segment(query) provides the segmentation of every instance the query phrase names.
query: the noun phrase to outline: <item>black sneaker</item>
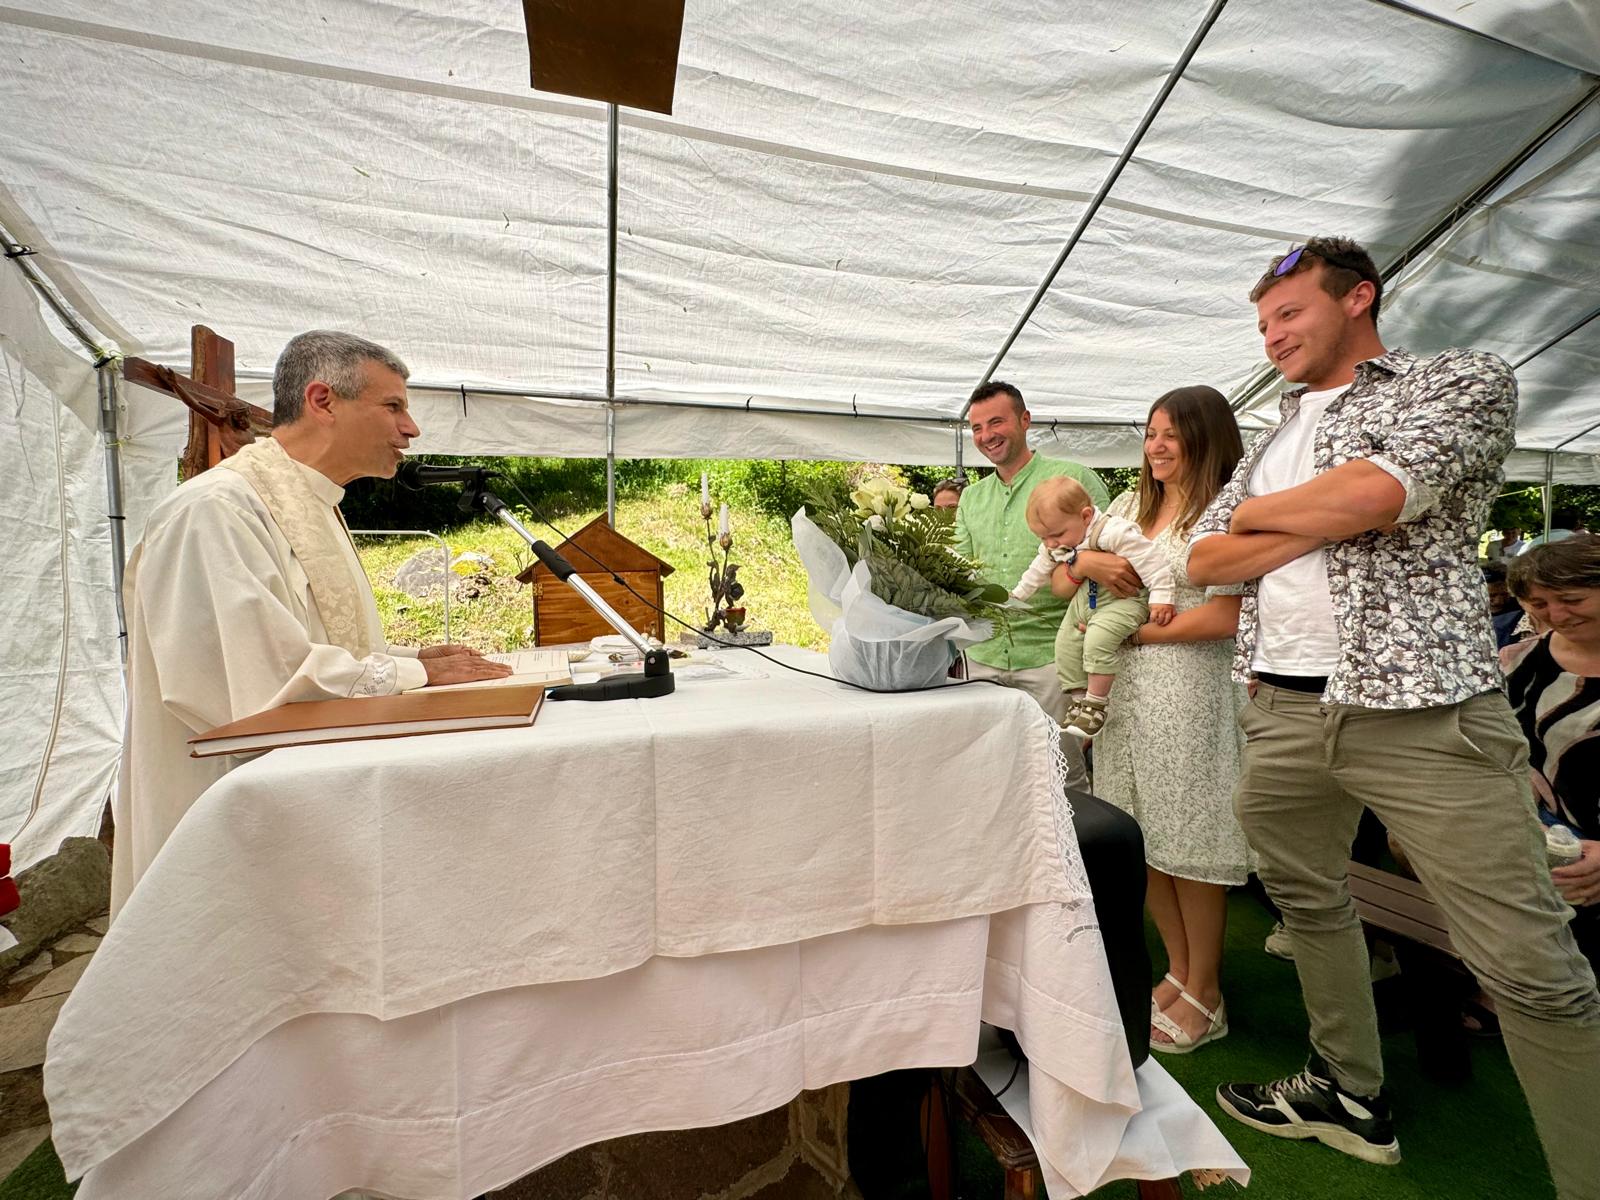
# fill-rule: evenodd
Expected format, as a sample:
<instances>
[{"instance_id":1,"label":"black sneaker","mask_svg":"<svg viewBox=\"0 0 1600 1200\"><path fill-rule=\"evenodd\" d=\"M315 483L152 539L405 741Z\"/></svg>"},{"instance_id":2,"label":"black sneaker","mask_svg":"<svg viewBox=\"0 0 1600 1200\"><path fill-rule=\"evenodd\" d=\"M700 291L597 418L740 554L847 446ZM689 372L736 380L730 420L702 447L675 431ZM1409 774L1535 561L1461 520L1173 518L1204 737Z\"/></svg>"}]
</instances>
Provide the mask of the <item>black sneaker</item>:
<instances>
[{"instance_id":1,"label":"black sneaker","mask_svg":"<svg viewBox=\"0 0 1600 1200\"><path fill-rule=\"evenodd\" d=\"M1401 1156L1387 1101L1382 1096L1362 1097L1342 1090L1321 1058L1313 1054L1301 1074L1266 1084L1230 1083L1218 1087L1217 1100L1223 1110L1244 1124L1271 1135L1291 1139L1313 1139L1361 1160L1382 1165L1397 1165Z\"/></svg>"}]
</instances>

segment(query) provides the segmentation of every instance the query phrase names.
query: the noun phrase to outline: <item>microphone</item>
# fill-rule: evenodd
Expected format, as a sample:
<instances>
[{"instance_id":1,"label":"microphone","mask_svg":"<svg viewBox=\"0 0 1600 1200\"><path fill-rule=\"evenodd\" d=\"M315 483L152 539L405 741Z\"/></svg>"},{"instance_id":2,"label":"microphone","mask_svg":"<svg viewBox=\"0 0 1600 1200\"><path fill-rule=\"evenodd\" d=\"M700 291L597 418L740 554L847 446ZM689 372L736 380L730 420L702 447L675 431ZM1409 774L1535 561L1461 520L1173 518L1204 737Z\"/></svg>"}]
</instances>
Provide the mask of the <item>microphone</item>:
<instances>
[{"instance_id":1,"label":"microphone","mask_svg":"<svg viewBox=\"0 0 1600 1200\"><path fill-rule=\"evenodd\" d=\"M495 473L491 468L476 466L452 466L423 464L407 459L398 466L394 478L396 483L413 487L431 484L474 483L480 486L485 477Z\"/></svg>"}]
</instances>

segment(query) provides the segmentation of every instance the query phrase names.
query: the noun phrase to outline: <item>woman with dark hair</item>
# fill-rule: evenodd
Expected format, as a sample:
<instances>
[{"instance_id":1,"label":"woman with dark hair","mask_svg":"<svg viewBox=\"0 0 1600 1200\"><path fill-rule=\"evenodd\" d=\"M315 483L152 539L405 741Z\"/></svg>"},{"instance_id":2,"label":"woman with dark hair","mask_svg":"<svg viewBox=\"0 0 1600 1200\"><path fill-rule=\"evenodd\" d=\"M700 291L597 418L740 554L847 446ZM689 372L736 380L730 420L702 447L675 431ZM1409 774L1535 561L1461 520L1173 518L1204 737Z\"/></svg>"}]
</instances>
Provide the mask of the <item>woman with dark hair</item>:
<instances>
[{"instance_id":1,"label":"woman with dark hair","mask_svg":"<svg viewBox=\"0 0 1600 1200\"><path fill-rule=\"evenodd\" d=\"M1542 818L1547 826L1564 825L1576 834L1582 857L1551 872L1559 892L1577 912L1572 929L1585 956L1600 972L1600 537L1581 534L1537 547L1513 560L1507 578L1512 593L1534 619L1549 627L1543 636L1509 645L1502 653L1510 702L1529 744L1531 775Z\"/></svg>"},{"instance_id":2,"label":"woman with dark hair","mask_svg":"<svg viewBox=\"0 0 1600 1200\"><path fill-rule=\"evenodd\" d=\"M1115 701L1095 745L1096 793L1136 817L1144 833L1148 871L1147 903L1166 950L1169 970L1153 995L1151 1047L1159 1052L1184 1053L1227 1034L1227 1021L1219 983L1228 885L1244 883L1251 867L1247 843L1231 808L1239 770L1241 737L1237 724L1246 694L1231 678L1232 643L1240 613L1240 587L1201 588L1190 584L1186 571L1189 531L1234 470L1243 452L1237 423L1223 396L1213 388L1195 385L1170 391L1155 402L1147 420L1139 486L1114 500L1108 511L1135 521L1169 561L1176 585L1176 615L1166 626L1147 622L1130 637Z\"/></svg>"}]
</instances>

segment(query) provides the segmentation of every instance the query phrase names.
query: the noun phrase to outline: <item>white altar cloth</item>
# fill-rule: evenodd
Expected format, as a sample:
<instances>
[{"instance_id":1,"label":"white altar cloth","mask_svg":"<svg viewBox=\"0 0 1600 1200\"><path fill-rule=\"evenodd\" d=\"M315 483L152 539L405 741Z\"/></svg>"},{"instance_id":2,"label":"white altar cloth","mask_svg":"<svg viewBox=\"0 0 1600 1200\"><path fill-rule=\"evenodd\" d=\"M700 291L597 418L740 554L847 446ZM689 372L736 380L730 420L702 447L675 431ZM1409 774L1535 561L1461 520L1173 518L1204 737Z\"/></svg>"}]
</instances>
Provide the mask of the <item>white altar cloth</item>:
<instances>
[{"instance_id":1,"label":"white altar cloth","mask_svg":"<svg viewBox=\"0 0 1600 1200\"><path fill-rule=\"evenodd\" d=\"M533 728L278 750L232 772L191 808L120 914L53 1031L45 1073L55 1139L70 1178L88 1172L82 1196L311 1197L350 1188L413 1197L471 1197L585 1141L643 1129L719 1123L781 1104L801 1088L915 1063L971 1061L979 1011L1016 1029L1038 1065L1081 1101L1131 1115L1139 1103L1050 746L1055 732L1030 698L988 686L882 698L775 670L767 679L710 683L650 702L548 705ZM925 955L934 974L921 992L914 980ZM907 957L883 951L934 939ZM1109 1165L1116 1144L1089 1151ZM566 1124L571 1145L549 1141Z\"/></svg>"}]
</instances>

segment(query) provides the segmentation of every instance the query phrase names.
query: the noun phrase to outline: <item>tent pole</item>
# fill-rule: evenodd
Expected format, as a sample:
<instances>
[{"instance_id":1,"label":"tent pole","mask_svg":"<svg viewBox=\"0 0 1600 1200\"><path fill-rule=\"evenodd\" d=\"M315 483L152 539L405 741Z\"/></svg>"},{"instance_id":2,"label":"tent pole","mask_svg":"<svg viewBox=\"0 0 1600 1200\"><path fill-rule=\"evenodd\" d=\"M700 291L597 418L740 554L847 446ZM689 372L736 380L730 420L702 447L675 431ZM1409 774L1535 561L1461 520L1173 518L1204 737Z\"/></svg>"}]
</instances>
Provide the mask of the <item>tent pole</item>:
<instances>
[{"instance_id":1,"label":"tent pole","mask_svg":"<svg viewBox=\"0 0 1600 1200\"><path fill-rule=\"evenodd\" d=\"M606 460L607 524L615 529L616 517L616 467L615 452L616 408L610 401L615 397L616 295L617 285L618 169L618 107L615 103L607 105L608 124L607 205L607 311L605 393L607 399L606 436Z\"/></svg>"},{"instance_id":2,"label":"tent pole","mask_svg":"<svg viewBox=\"0 0 1600 1200\"><path fill-rule=\"evenodd\" d=\"M616 405L606 405L605 416L605 523L616 529Z\"/></svg>"},{"instance_id":3,"label":"tent pole","mask_svg":"<svg viewBox=\"0 0 1600 1200\"><path fill-rule=\"evenodd\" d=\"M1545 480L1542 487L1543 529L1544 544L1548 544L1552 523L1552 488L1554 452L1546 452L1546 465Z\"/></svg>"},{"instance_id":4,"label":"tent pole","mask_svg":"<svg viewBox=\"0 0 1600 1200\"><path fill-rule=\"evenodd\" d=\"M109 527L115 602L117 616L120 656L125 667L127 660L127 626L123 595L123 587L126 557L125 546L125 517L123 497L117 386L120 365L114 360L103 363L97 370L99 402L99 430L103 441L107 489L107 516Z\"/></svg>"},{"instance_id":5,"label":"tent pole","mask_svg":"<svg viewBox=\"0 0 1600 1200\"><path fill-rule=\"evenodd\" d=\"M1033 315L1090 223L1094 219L1205 38L1227 4L1227 0L1213 0L1210 9L1194 33L1116 161L1109 171L1043 280L1038 286L1029 303L973 390L987 384ZM960 415L963 422L971 403L970 399L963 404Z\"/></svg>"},{"instance_id":6,"label":"tent pole","mask_svg":"<svg viewBox=\"0 0 1600 1200\"><path fill-rule=\"evenodd\" d=\"M25 259L35 252L29 247L12 242L7 234L0 230L0 244L5 257L15 262L29 283L84 348L97 360L104 358L107 352L64 301L58 296L52 284Z\"/></svg>"},{"instance_id":7,"label":"tent pole","mask_svg":"<svg viewBox=\"0 0 1600 1200\"><path fill-rule=\"evenodd\" d=\"M1552 348L1593 321L1600 317L1600 307L1597 307L1550 339L1512 364L1513 369L1519 369L1535 358Z\"/></svg>"}]
</instances>

